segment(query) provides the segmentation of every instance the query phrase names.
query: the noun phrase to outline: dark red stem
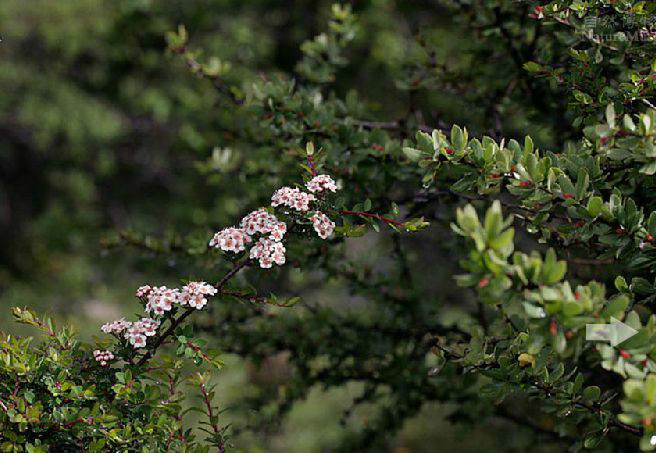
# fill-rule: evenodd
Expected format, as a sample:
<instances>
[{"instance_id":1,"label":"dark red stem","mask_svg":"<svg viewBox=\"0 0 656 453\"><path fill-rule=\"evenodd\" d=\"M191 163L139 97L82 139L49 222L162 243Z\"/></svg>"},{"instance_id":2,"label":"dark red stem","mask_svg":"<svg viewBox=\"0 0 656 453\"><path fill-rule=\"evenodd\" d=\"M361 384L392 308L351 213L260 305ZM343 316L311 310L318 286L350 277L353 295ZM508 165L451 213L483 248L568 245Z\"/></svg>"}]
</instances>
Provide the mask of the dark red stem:
<instances>
[{"instance_id":1,"label":"dark red stem","mask_svg":"<svg viewBox=\"0 0 656 453\"><path fill-rule=\"evenodd\" d=\"M359 211L338 210L341 214L356 215L363 216L377 219L386 223L395 225L399 227L404 228L404 223L400 221L388 218L381 215L367 212Z\"/></svg>"}]
</instances>

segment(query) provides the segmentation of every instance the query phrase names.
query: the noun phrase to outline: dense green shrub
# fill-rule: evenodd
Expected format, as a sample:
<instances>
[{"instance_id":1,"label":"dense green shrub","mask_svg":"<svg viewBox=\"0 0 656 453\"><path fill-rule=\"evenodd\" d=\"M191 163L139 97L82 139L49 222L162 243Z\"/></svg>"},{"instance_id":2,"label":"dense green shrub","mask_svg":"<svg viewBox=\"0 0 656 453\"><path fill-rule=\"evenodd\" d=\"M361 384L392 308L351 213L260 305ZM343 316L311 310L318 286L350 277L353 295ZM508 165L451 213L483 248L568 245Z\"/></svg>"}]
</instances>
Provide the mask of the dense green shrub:
<instances>
[{"instance_id":1,"label":"dense green shrub","mask_svg":"<svg viewBox=\"0 0 656 453\"><path fill-rule=\"evenodd\" d=\"M177 259L189 266L177 275L213 275L223 269L232 283L216 285L215 300L192 322L215 346L259 364L284 352L289 375L243 401L246 423L233 427L236 434L248 428L264 433L315 386L330 388L360 381L361 392L343 414L344 436L330 451L374 450L430 401L452 403L451 421L475 426L492 417L506 418L540 436L545 451L593 449L615 451L656 449L654 314L656 249L654 95L656 89L655 6L642 1L562 1L541 5L525 2L437 2L441 11L449 11L458 33L470 32L471 46L439 54L438 40L448 39L422 20L421 8L408 14L417 41L376 33L389 16L368 5L356 16L348 6L334 6L327 30L302 44L299 63L258 76L257 65L234 56L202 57L183 25L167 36L170 54L216 90L222 124L232 137L198 168L230 209L215 209L203 200L187 200L209 224L226 225L263 205L287 226L283 247L270 245L275 264L233 242L243 231L223 231L208 245L211 235L205 222L188 234L158 238L129 229L107 239L105 245L131 245ZM143 376L160 346L194 310L178 307L163 314L162 326L138 353L121 339L114 350L134 376ZM319 174L331 175L341 190L309 202L307 210L269 199L271 192L285 185L305 190L298 180L303 171L306 185ZM615 317L639 332L620 345L586 342L586 324L610 323ZM468 128L445 124L433 93L443 91L473 122ZM346 288L345 304L321 304L313 300L318 286ZM205 353L187 331L178 331L178 353L203 361ZM388 63L392 68L394 87L378 84L374 74ZM386 105L385 93L394 90L407 94L406 106ZM361 57L375 39L382 40L373 63ZM365 424L354 415L360 407L371 404L374 414ZM343 84L354 73L367 75L372 84ZM461 289L449 285L456 259L465 273L454 277ZM235 171L242 177L237 189L229 175ZM15 387L3 384L3 402Z\"/></svg>"},{"instance_id":2,"label":"dense green shrub","mask_svg":"<svg viewBox=\"0 0 656 453\"><path fill-rule=\"evenodd\" d=\"M203 396L203 401L210 401L213 394L206 374L198 373L192 377L183 378L182 360L169 361L157 366L136 368L125 351L125 345L104 343L115 352L97 350L92 353L91 346L80 342L69 327L58 330L49 318L38 318L31 311L15 309L14 314L18 322L31 325L39 330L39 337L15 337L3 334L0 340L1 355L0 416L1 438L0 449L5 452L35 452L123 451L127 452L170 451L207 452L212 444L224 452L223 430L217 429L216 410L210 403L198 406L205 416L204 424L211 430L204 447L197 444L195 435L186 429L183 419L185 412L184 403L190 392L184 388L183 383L194 386L193 392Z\"/></svg>"}]
</instances>

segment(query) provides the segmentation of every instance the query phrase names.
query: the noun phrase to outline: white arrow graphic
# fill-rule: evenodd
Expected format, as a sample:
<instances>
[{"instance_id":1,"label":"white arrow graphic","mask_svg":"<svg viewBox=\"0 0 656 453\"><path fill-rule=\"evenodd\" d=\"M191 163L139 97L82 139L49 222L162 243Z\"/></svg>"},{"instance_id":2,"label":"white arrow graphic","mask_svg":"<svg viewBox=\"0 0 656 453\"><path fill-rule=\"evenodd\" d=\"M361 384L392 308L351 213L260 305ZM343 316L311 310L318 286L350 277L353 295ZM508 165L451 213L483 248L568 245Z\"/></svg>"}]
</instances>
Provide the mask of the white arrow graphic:
<instances>
[{"instance_id":1,"label":"white arrow graphic","mask_svg":"<svg viewBox=\"0 0 656 453\"><path fill-rule=\"evenodd\" d=\"M611 346L616 346L638 333L639 332L628 325L611 316L611 324L586 324L586 341L603 341L610 342Z\"/></svg>"}]
</instances>

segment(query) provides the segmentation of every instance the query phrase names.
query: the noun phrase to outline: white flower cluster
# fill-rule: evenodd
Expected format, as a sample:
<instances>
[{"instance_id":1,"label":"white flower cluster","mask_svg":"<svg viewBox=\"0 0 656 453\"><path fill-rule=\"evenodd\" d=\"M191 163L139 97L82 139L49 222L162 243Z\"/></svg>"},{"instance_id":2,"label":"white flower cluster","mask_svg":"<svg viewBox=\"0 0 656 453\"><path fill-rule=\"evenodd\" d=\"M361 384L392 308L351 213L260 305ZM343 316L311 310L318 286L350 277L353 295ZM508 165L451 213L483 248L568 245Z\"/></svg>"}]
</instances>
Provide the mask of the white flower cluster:
<instances>
[{"instance_id":1,"label":"white flower cluster","mask_svg":"<svg viewBox=\"0 0 656 453\"><path fill-rule=\"evenodd\" d=\"M299 188L283 187L275 192L272 197L272 206L277 207L283 205L301 212L307 212L309 209L309 203L317 199L314 195L303 192Z\"/></svg>"},{"instance_id":2,"label":"white flower cluster","mask_svg":"<svg viewBox=\"0 0 656 453\"><path fill-rule=\"evenodd\" d=\"M138 298L144 301L146 301L150 295L152 293L153 289L150 285L145 285L138 288L135 294Z\"/></svg>"},{"instance_id":3,"label":"white flower cluster","mask_svg":"<svg viewBox=\"0 0 656 453\"><path fill-rule=\"evenodd\" d=\"M146 339L157 334L157 329L160 325L160 321L150 318L142 318L140 321L132 323L125 333L125 337L134 348L141 348L146 346Z\"/></svg>"},{"instance_id":4,"label":"white flower cluster","mask_svg":"<svg viewBox=\"0 0 656 453\"><path fill-rule=\"evenodd\" d=\"M287 227L285 223L280 221L272 214L263 209L259 209L250 213L241 220L240 224L243 231L252 236L257 233L264 234L269 234L271 239L275 241L281 241L287 231Z\"/></svg>"},{"instance_id":5,"label":"white flower cluster","mask_svg":"<svg viewBox=\"0 0 656 453\"><path fill-rule=\"evenodd\" d=\"M249 252L249 258L258 260L261 268L271 268L273 264L282 265L286 262L285 254L286 250L282 242L287 231L287 225L279 220L272 214L263 209L259 209L248 214L241 220L239 228L229 227L217 232L209 242L210 247L218 248L226 252L238 253L246 250L246 244L255 241ZM307 188L311 193L304 192L298 188L283 187L275 191L271 199L271 207L284 206L303 213L310 211L310 204L317 199L313 193L336 192L337 186L334 180L328 175L316 175L306 184ZM334 232L335 224L327 216L320 211L316 211L311 218L315 230L321 238L326 239ZM258 239L253 238L257 234L263 235ZM164 306L158 310L167 310L167 306Z\"/></svg>"},{"instance_id":6,"label":"white flower cluster","mask_svg":"<svg viewBox=\"0 0 656 453\"><path fill-rule=\"evenodd\" d=\"M136 296L145 302L145 312L153 315L160 316L169 311L176 305L187 306L201 310L207 303L207 296L214 296L218 290L213 286L205 282L189 282L181 289L171 289L164 286L159 287L143 286L137 289ZM146 316L139 321L131 322L120 319L103 325L101 329L104 333L113 334L117 336L122 336L135 348L141 348L146 346L147 337L155 336L160 325L161 321Z\"/></svg>"},{"instance_id":7,"label":"white flower cluster","mask_svg":"<svg viewBox=\"0 0 656 453\"><path fill-rule=\"evenodd\" d=\"M239 227L228 227L216 233L209 242L209 246L228 252L239 253L246 250L247 244L255 241L249 252L250 259L258 260L261 268L271 268L273 264L282 265L286 262L286 249L282 242L287 231L287 225L262 208L248 214L241 221ZM145 285L138 288L135 295L145 303L145 312L152 316L161 316L172 310L175 305L186 306L200 310L207 304L207 296L214 296L218 291L215 287L205 282L189 282L181 289ZM297 188L282 187L272 195L272 207L285 206L304 213L310 211L310 203L317 199L312 193L335 192L337 188L334 180L328 175L317 175L307 182L307 188L311 193L304 192ZM104 324L100 329L104 332L119 337L123 336L134 348L142 348L146 346L147 338L156 336L161 323L160 320L147 317L135 322L126 321L122 319ZM311 217L314 229L321 238L326 239L334 232L335 224L323 212L315 211ZM93 355L103 367L114 358L112 352L96 350ZM255 240L253 237L257 234L261 236Z\"/></svg>"},{"instance_id":8,"label":"white flower cluster","mask_svg":"<svg viewBox=\"0 0 656 453\"><path fill-rule=\"evenodd\" d=\"M318 175L311 179L306 185L309 191L313 193L328 191L335 192L337 191L337 186L334 180L328 175L322 175Z\"/></svg>"},{"instance_id":9,"label":"white flower cluster","mask_svg":"<svg viewBox=\"0 0 656 453\"><path fill-rule=\"evenodd\" d=\"M190 282L183 287L180 299L181 305L188 305L193 308L201 310L207 303L207 300L206 296L212 296L217 293L217 289L213 286L204 282Z\"/></svg>"},{"instance_id":10,"label":"white flower cluster","mask_svg":"<svg viewBox=\"0 0 656 453\"><path fill-rule=\"evenodd\" d=\"M108 323L104 324L101 328L102 332L110 334L120 335L124 331L131 326L132 323L128 321L125 321L123 317L122 319L118 320Z\"/></svg>"},{"instance_id":11,"label":"white flower cluster","mask_svg":"<svg viewBox=\"0 0 656 453\"><path fill-rule=\"evenodd\" d=\"M333 232L335 227L335 223L328 218L325 214L317 210L311 218L313 224L313 228L322 239L327 239Z\"/></svg>"},{"instance_id":12,"label":"white flower cluster","mask_svg":"<svg viewBox=\"0 0 656 453\"><path fill-rule=\"evenodd\" d=\"M253 241L253 236L257 234L261 235L250 251L249 255L251 259L257 259L262 268L271 268L273 263L280 265L285 264L285 248L282 242L287 231L287 225L283 222L279 221L276 216L263 209L259 209L248 214L240 221L240 228L230 227L215 234L209 244L212 247L235 253L245 250L245 244Z\"/></svg>"},{"instance_id":13,"label":"white flower cluster","mask_svg":"<svg viewBox=\"0 0 656 453\"><path fill-rule=\"evenodd\" d=\"M100 363L101 366L107 366L110 361L114 359L114 356L112 352L105 350L106 351L98 350L94 350L93 353L95 360Z\"/></svg>"},{"instance_id":14,"label":"white flower cluster","mask_svg":"<svg viewBox=\"0 0 656 453\"><path fill-rule=\"evenodd\" d=\"M217 293L217 289L213 286L205 282L190 282L181 289L172 289L165 286L151 288L146 297L141 299L146 301L145 311L160 316L169 311L176 305L186 306L187 305L200 310L207 304L207 300L205 296L212 296ZM141 288L137 292L138 298L140 293Z\"/></svg>"},{"instance_id":15,"label":"white flower cluster","mask_svg":"<svg viewBox=\"0 0 656 453\"><path fill-rule=\"evenodd\" d=\"M171 311L174 305L179 303L180 296L180 291L177 289L171 289L164 286L159 287L153 287L147 297L147 302L144 310L148 313L153 313L160 316L166 312Z\"/></svg>"},{"instance_id":16,"label":"white flower cluster","mask_svg":"<svg viewBox=\"0 0 656 453\"><path fill-rule=\"evenodd\" d=\"M262 237L250 250L250 258L258 260L261 268L271 268L273 263L278 265L282 265L286 262L285 254L286 250L283 243Z\"/></svg>"},{"instance_id":17,"label":"white flower cluster","mask_svg":"<svg viewBox=\"0 0 656 453\"><path fill-rule=\"evenodd\" d=\"M224 251L228 251L238 253L245 250L246 244L251 242L251 236L241 229L230 227L222 230L216 233L209 243L210 247L219 248Z\"/></svg>"}]
</instances>

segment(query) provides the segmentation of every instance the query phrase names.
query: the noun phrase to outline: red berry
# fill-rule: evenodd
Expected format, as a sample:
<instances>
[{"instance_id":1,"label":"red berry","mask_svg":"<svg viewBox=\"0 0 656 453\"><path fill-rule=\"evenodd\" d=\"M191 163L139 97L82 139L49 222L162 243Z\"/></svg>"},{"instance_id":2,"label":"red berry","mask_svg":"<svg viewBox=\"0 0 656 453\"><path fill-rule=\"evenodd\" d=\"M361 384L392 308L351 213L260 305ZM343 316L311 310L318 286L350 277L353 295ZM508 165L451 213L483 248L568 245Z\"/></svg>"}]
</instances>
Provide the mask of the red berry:
<instances>
[{"instance_id":1,"label":"red berry","mask_svg":"<svg viewBox=\"0 0 656 453\"><path fill-rule=\"evenodd\" d=\"M654 237L650 234L647 234L645 238L645 240L649 242L653 242L654 241Z\"/></svg>"},{"instance_id":2,"label":"red berry","mask_svg":"<svg viewBox=\"0 0 656 453\"><path fill-rule=\"evenodd\" d=\"M616 228L616 230L615 230L617 234L624 234L626 230L625 231L624 227L620 226L621 227Z\"/></svg>"},{"instance_id":3,"label":"red berry","mask_svg":"<svg viewBox=\"0 0 656 453\"><path fill-rule=\"evenodd\" d=\"M619 352L620 356L625 359L627 359L631 358L631 354L626 351L622 349L620 349Z\"/></svg>"},{"instance_id":4,"label":"red berry","mask_svg":"<svg viewBox=\"0 0 656 453\"><path fill-rule=\"evenodd\" d=\"M455 150L453 148L447 147L446 149L446 153L449 155L451 155L455 153Z\"/></svg>"},{"instance_id":5,"label":"red berry","mask_svg":"<svg viewBox=\"0 0 656 453\"><path fill-rule=\"evenodd\" d=\"M554 336L556 335L558 331L558 327L556 322L555 320L551 320L549 327L549 331L552 336Z\"/></svg>"},{"instance_id":6,"label":"red berry","mask_svg":"<svg viewBox=\"0 0 656 453\"><path fill-rule=\"evenodd\" d=\"M521 181L519 185L522 187L529 187L533 184L529 181Z\"/></svg>"},{"instance_id":7,"label":"red berry","mask_svg":"<svg viewBox=\"0 0 656 453\"><path fill-rule=\"evenodd\" d=\"M566 199L572 199L573 197L573 195L569 193L563 193L563 198Z\"/></svg>"},{"instance_id":8,"label":"red berry","mask_svg":"<svg viewBox=\"0 0 656 453\"><path fill-rule=\"evenodd\" d=\"M478 286L480 288L484 288L489 285L490 281L489 278L485 277L479 281Z\"/></svg>"}]
</instances>

